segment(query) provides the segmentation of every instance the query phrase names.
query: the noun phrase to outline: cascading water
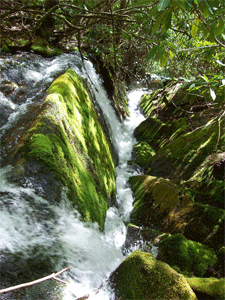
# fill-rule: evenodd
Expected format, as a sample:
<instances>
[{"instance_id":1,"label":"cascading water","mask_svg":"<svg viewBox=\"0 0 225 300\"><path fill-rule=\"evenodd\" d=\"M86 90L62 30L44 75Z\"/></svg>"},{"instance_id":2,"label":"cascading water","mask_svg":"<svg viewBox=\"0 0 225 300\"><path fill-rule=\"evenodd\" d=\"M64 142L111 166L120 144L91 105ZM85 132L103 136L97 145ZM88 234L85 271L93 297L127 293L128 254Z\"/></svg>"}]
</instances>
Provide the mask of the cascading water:
<instances>
[{"instance_id":1,"label":"cascading water","mask_svg":"<svg viewBox=\"0 0 225 300\"><path fill-rule=\"evenodd\" d=\"M68 266L72 267L71 271L63 274L65 280L69 282L68 286L60 288L56 285L41 284L40 287L34 286L16 294L12 293L2 295L2 299L27 299L31 300L42 299L59 299L70 300L89 294L89 299L114 299L112 292L105 288L99 289L109 275L120 263L124 258L121 248L126 238L126 229L124 222L129 220L133 200L131 190L128 185L128 177L137 173L127 163L131 158L132 149L135 141L132 135L134 129L144 118L137 108L139 100L143 90L136 90L128 93L130 114L123 123L118 120L102 86L101 81L90 62L86 61L83 66L81 59L76 53L64 54L55 58L45 59L37 55L24 53L5 57L0 60L2 71L1 86L6 87L10 82L9 92L0 93L1 119L0 137L7 133L18 120L22 118L28 106L42 98L47 88L55 78L70 68L84 78L89 78L98 103L104 113L111 134L111 138L119 158L119 163L116 170L117 174L117 206L108 209L104 233L99 232L97 224L82 223L79 219L79 214L71 207L64 191L62 189L60 205L56 205L36 194L32 186L18 186L10 182L9 178L12 166L5 166L0 169L0 190L1 202L0 221L1 281L5 281L2 288L14 284L13 279L19 276L22 283L24 273L32 280L42 277L43 272L50 270L59 270Z\"/></svg>"}]
</instances>

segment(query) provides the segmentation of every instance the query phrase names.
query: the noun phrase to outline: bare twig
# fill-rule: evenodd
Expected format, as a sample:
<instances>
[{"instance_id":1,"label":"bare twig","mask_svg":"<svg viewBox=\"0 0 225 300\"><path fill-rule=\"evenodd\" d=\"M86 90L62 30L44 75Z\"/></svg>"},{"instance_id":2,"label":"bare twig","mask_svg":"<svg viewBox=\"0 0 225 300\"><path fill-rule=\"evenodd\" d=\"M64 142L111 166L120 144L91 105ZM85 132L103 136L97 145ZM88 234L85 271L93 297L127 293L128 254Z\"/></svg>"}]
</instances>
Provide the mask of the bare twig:
<instances>
[{"instance_id":1,"label":"bare twig","mask_svg":"<svg viewBox=\"0 0 225 300\"><path fill-rule=\"evenodd\" d=\"M68 267L56 273L54 273L45 277L41 278L37 280L22 284L11 287L4 289L0 290L0 294L1 294L13 291L18 289L23 288L37 284L38 284L42 282L46 281L50 279L53 279L62 283L66 284L68 283L56 277L58 276L64 272L71 269L71 267Z\"/></svg>"}]
</instances>

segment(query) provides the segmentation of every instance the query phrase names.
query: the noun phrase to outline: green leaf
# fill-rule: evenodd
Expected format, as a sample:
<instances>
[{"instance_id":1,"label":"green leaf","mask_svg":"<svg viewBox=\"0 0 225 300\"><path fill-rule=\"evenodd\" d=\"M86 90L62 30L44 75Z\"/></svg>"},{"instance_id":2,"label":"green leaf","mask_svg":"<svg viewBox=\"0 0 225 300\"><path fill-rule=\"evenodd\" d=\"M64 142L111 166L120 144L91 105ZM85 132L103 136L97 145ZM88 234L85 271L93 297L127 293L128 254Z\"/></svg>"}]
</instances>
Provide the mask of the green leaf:
<instances>
[{"instance_id":1,"label":"green leaf","mask_svg":"<svg viewBox=\"0 0 225 300\"><path fill-rule=\"evenodd\" d=\"M162 21L162 26L164 26L164 30L166 30L162 33L164 33L169 29L171 25L172 15L172 9L168 9L167 12L166 16L165 17L163 23Z\"/></svg>"},{"instance_id":2,"label":"green leaf","mask_svg":"<svg viewBox=\"0 0 225 300\"><path fill-rule=\"evenodd\" d=\"M195 83L194 83L190 85L189 90L193 89L195 87Z\"/></svg>"},{"instance_id":3,"label":"green leaf","mask_svg":"<svg viewBox=\"0 0 225 300\"><path fill-rule=\"evenodd\" d=\"M170 48L171 49L174 51L178 50L177 49L176 45L170 42L167 42L167 44Z\"/></svg>"},{"instance_id":4,"label":"green leaf","mask_svg":"<svg viewBox=\"0 0 225 300\"><path fill-rule=\"evenodd\" d=\"M149 52L146 58L146 61L148 61L152 59L154 57L160 46L161 45L156 45L158 46L154 46Z\"/></svg>"},{"instance_id":5,"label":"green leaf","mask_svg":"<svg viewBox=\"0 0 225 300\"><path fill-rule=\"evenodd\" d=\"M191 0L185 0L185 9L187 10L193 7L192 2Z\"/></svg>"},{"instance_id":6,"label":"green leaf","mask_svg":"<svg viewBox=\"0 0 225 300\"><path fill-rule=\"evenodd\" d=\"M198 19L195 19L193 24L192 25L191 32L191 36L194 37L195 37L198 31L199 27L199 21L201 21L197 18Z\"/></svg>"},{"instance_id":7,"label":"green leaf","mask_svg":"<svg viewBox=\"0 0 225 300\"><path fill-rule=\"evenodd\" d=\"M199 8L203 14L206 18L208 17L210 13L213 14L213 12L212 8L208 2L207 0L201 0L203 1L199 1Z\"/></svg>"},{"instance_id":8,"label":"green leaf","mask_svg":"<svg viewBox=\"0 0 225 300\"><path fill-rule=\"evenodd\" d=\"M166 51L161 58L160 61L161 68L162 66L163 68L166 64L168 60L169 56L169 55Z\"/></svg>"},{"instance_id":9,"label":"green leaf","mask_svg":"<svg viewBox=\"0 0 225 300\"><path fill-rule=\"evenodd\" d=\"M177 1L173 1L173 8L178 9L185 10L185 1L187 0L175 0Z\"/></svg>"},{"instance_id":10,"label":"green leaf","mask_svg":"<svg viewBox=\"0 0 225 300\"><path fill-rule=\"evenodd\" d=\"M157 11L157 6L154 6L153 8L148 15L150 19L152 16L155 16L158 10Z\"/></svg>"},{"instance_id":11,"label":"green leaf","mask_svg":"<svg viewBox=\"0 0 225 300\"><path fill-rule=\"evenodd\" d=\"M215 91L211 88L210 89L210 94L214 102L215 98L216 100L216 95Z\"/></svg>"},{"instance_id":12,"label":"green leaf","mask_svg":"<svg viewBox=\"0 0 225 300\"><path fill-rule=\"evenodd\" d=\"M224 20L222 19L220 19L218 23L214 22L211 26L212 29L210 30L212 31L214 36L216 36L222 34L224 30Z\"/></svg>"},{"instance_id":13,"label":"green leaf","mask_svg":"<svg viewBox=\"0 0 225 300\"><path fill-rule=\"evenodd\" d=\"M160 44L157 50L157 52L155 56L155 60L161 60L162 57L165 51L165 47L162 43L161 46Z\"/></svg>"},{"instance_id":14,"label":"green leaf","mask_svg":"<svg viewBox=\"0 0 225 300\"><path fill-rule=\"evenodd\" d=\"M225 23L223 19L222 18L219 20L218 27L218 35L222 34L224 30L224 27Z\"/></svg>"},{"instance_id":15,"label":"green leaf","mask_svg":"<svg viewBox=\"0 0 225 300\"><path fill-rule=\"evenodd\" d=\"M157 5L158 11L161 11L168 7L170 3L170 0L159 0L159 1Z\"/></svg>"},{"instance_id":16,"label":"green leaf","mask_svg":"<svg viewBox=\"0 0 225 300\"><path fill-rule=\"evenodd\" d=\"M165 9L158 17L155 22L155 23L152 28L152 33L155 33L161 24L163 19L165 16L167 12Z\"/></svg>"},{"instance_id":17,"label":"green leaf","mask_svg":"<svg viewBox=\"0 0 225 300\"><path fill-rule=\"evenodd\" d=\"M204 76L200 76L203 80L204 78L204 81L208 83L209 81L208 77L205 75Z\"/></svg>"},{"instance_id":18,"label":"green leaf","mask_svg":"<svg viewBox=\"0 0 225 300\"><path fill-rule=\"evenodd\" d=\"M174 56L174 55L170 49L169 52L169 56L171 60Z\"/></svg>"}]
</instances>

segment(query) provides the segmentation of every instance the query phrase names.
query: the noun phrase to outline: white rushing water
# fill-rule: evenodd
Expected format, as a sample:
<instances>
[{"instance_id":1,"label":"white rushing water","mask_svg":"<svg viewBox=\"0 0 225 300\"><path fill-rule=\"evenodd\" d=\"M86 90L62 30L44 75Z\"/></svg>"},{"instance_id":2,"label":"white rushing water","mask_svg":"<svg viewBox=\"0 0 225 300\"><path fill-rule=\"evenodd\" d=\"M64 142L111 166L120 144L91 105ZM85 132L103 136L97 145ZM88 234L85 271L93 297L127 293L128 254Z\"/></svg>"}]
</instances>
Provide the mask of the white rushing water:
<instances>
[{"instance_id":1,"label":"white rushing water","mask_svg":"<svg viewBox=\"0 0 225 300\"><path fill-rule=\"evenodd\" d=\"M51 204L45 199L37 195L32 188L19 187L9 182L7 177L11 169L10 165L0 169L0 193L1 197L0 226L0 251L7 251L11 253L22 253L27 260L33 249L42 249L41 255L45 254L58 270L68 266L72 267L71 271L63 276L69 283L62 293L63 300L71 300L89 294L89 299L108 300L114 297L108 289L99 288L112 271L121 263L124 258L121 248L126 240L126 229L124 222L129 220L133 199L131 190L128 184L128 180L131 175L138 174L127 163L131 158L132 151L135 141L133 134L134 129L144 118L137 107L143 90L135 90L128 93L130 115L122 124L117 118L99 78L90 62L86 61L83 68L79 58L73 54L65 54L53 59L49 60L38 57L31 65L20 65L21 72L20 77L32 87L38 84L40 89L45 90L55 77L64 72L67 68L71 68L84 78L90 79L97 101L105 115L111 134L114 146L118 153L119 163L116 169L117 177L117 207L109 207L105 224L105 230L102 234L98 229L97 224L89 224L79 221L79 215L71 206L63 190L59 206ZM26 106L36 100L38 93L30 95L27 101L21 104L13 104L12 99L3 98L4 105L8 105L11 109L7 122L1 128L2 133L11 127L26 110ZM18 73L16 61L14 58L15 66L11 66L7 72L6 79L13 80L13 71Z\"/></svg>"}]
</instances>

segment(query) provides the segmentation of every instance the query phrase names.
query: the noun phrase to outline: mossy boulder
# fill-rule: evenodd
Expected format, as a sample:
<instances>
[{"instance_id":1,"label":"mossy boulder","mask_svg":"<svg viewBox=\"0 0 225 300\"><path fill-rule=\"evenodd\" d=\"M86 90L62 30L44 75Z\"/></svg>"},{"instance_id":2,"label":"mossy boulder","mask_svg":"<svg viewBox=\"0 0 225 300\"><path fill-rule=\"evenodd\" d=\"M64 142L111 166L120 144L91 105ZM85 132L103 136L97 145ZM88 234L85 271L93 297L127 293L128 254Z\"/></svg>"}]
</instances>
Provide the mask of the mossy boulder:
<instances>
[{"instance_id":1,"label":"mossy boulder","mask_svg":"<svg viewBox=\"0 0 225 300\"><path fill-rule=\"evenodd\" d=\"M145 173L154 176L168 178L174 182L180 184L189 188L196 202L201 202L213 206L224 208L224 165L225 161L224 150L224 140L225 136L224 125L223 103L222 99L218 100L219 104L211 103L203 97L189 94L188 89L191 83L173 82L164 89L160 89L148 94L143 95L141 102L141 107L147 119L140 124L134 131L138 143L134 148L134 159L137 164L144 168Z\"/></svg>"},{"instance_id":2,"label":"mossy boulder","mask_svg":"<svg viewBox=\"0 0 225 300\"><path fill-rule=\"evenodd\" d=\"M171 268L165 263L156 260L152 254L137 250L125 259L117 269L113 273L110 277L111 286L115 289L117 296L123 299L147 299L145 300L154 299L186 299L184 300L193 299L197 299L196 296L190 287L183 275L179 274Z\"/></svg>"},{"instance_id":3,"label":"mossy boulder","mask_svg":"<svg viewBox=\"0 0 225 300\"><path fill-rule=\"evenodd\" d=\"M217 261L212 267L208 268L207 273L206 271L205 277L213 277L220 278L225 277L225 263L224 265L225 259L225 248L224 246L220 248L217 253L218 260Z\"/></svg>"},{"instance_id":4,"label":"mossy boulder","mask_svg":"<svg viewBox=\"0 0 225 300\"><path fill-rule=\"evenodd\" d=\"M204 276L208 268L213 266L217 261L217 257L214 251L211 250L206 246L194 241L186 239L182 234L177 234L175 235L169 236L160 241L158 251L157 259L158 259L169 264L171 267L185 275L189 276L194 275L200 277Z\"/></svg>"},{"instance_id":5,"label":"mossy boulder","mask_svg":"<svg viewBox=\"0 0 225 300\"><path fill-rule=\"evenodd\" d=\"M209 300L214 299L220 300L225 299L225 278L217 279L213 277L209 278L204 278L192 277L190 278L186 278L191 287L194 291L199 299L205 299Z\"/></svg>"},{"instance_id":6,"label":"mossy boulder","mask_svg":"<svg viewBox=\"0 0 225 300\"><path fill-rule=\"evenodd\" d=\"M26 39L14 37L11 39L4 40L1 46L1 51L6 53L10 52L14 53L17 51L30 51L41 55L45 57L49 57L61 54L64 52L67 52L67 50L54 47L54 46L49 44L45 39L38 37L32 40L30 39Z\"/></svg>"},{"instance_id":7,"label":"mossy boulder","mask_svg":"<svg viewBox=\"0 0 225 300\"><path fill-rule=\"evenodd\" d=\"M180 81L170 82L166 87L166 88L157 89L152 92L148 94L145 94L141 97L140 106L145 117L158 117L161 119L167 115L169 115L172 111L174 112L176 108L177 103L181 98L184 102L188 101L183 99L185 94L183 94L183 92L188 85L184 84L184 82ZM179 111L179 115L180 117L180 113Z\"/></svg>"},{"instance_id":8,"label":"mossy boulder","mask_svg":"<svg viewBox=\"0 0 225 300\"><path fill-rule=\"evenodd\" d=\"M137 225L162 231L163 232L174 234L181 233L187 238L207 245L213 248L217 249L223 245L225 212L223 209L200 203L195 203L189 190L185 188L182 188L167 179L146 175L135 176L129 178L129 182L133 191L135 200L133 204L133 210L131 214L131 222Z\"/></svg>"},{"instance_id":9,"label":"mossy boulder","mask_svg":"<svg viewBox=\"0 0 225 300\"><path fill-rule=\"evenodd\" d=\"M225 175L225 152L221 153L213 153L207 157L204 161L195 171L192 177L188 180L183 182L182 184L189 188L195 200L196 201L222 208L224 208L224 203L225 187L224 183Z\"/></svg>"},{"instance_id":10,"label":"mossy boulder","mask_svg":"<svg viewBox=\"0 0 225 300\"><path fill-rule=\"evenodd\" d=\"M37 193L44 197L47 194L54 201L59 201L62 188L66 191L66 195L79 212L83 220L94 222L98 222L101 229L103 228L109 200L115 196L115 170L110 143L105 134L100 124L93 102L88 93L84 80L71 70L67 70L67 72L55 80L47 91L47 95L43 102L35 103L19 123L12 133L8 135L5 141L5 152L7 152L8 162L15 165L14 174L14 178L26 187L28 185L37 188ZM40 184L42 188L38 187Z\"/></svg>"},{"instance_id":11,"label":"mossy boulder","mask_svg":"<svg viewBox=\"0 0 225 300\"><path fill-rule=\"evenodd\" d=\"M42 55L43 56L48 57L61 54L64 52L61 49L50 46L48 42L44 39L39 37L40 38L36 38L32 43L30 49L34 52Z\"/></svg>"},{"instance_id":12,"label":"mossy boulder","mask_svg":"<svg viewBox=\"0 0 225 300\"><path fill-rule=\"evenodd\" d=\"M171 129L169 124L166 124L161 121L157 118L152 118L150 117L145 120L135 129L134 134L135 138L138 140L145 141L147 142L156 150L163 146L167 141L171 134Z\"/></svg>"},{"instance_id":13,"label":"mossy boulder","mask_svg":"<svg viewBox=\"0 0 225 300\"><path fill-rule=\"evenodd\" d=\"M195 130L187 132L186 124L178 129L176 129L177 125L169 125L157 119L149 118L141 123L135 130L135 136L139 142L146 142L155 150L155 154L149 162L147 166L151 175L164 177L176 180L190 180L198 172L198 168L205 163L205 168L207 165L207 161L212 153L214 153L216 148L221 148L225 137L224 126L224 119L219 121L211 120L204 126Z\"/></svg>"}]
</instances>

